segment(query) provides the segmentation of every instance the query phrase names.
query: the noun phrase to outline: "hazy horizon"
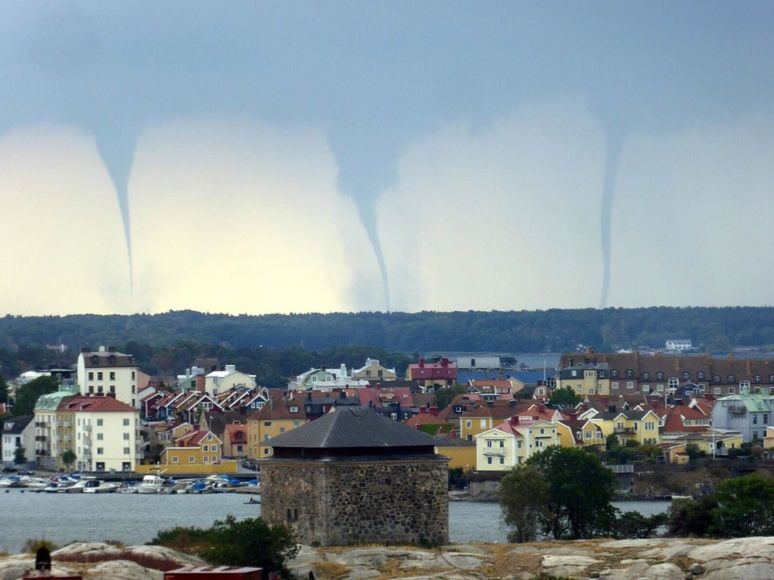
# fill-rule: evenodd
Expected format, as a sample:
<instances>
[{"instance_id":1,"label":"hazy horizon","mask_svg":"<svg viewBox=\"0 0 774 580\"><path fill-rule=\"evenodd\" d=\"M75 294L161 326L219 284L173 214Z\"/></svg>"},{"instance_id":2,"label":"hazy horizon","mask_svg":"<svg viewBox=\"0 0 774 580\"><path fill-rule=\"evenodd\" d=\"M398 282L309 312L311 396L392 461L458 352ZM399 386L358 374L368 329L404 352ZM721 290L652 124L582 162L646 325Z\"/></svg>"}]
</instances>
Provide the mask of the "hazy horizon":
<instances>
[{"instance_id":1,"label":"hazy horizon","mask_svg":"<svg viewBox=\"0 0 774 580\"><path fill-rule=\"evenodd\" d=\"M8 1L0 9L0 131L1 250L0 314L157 313L172 310L258 314L304 312L500 310L667 306L762 306L772 304L769 231L774 217L774 6L767 2L507 2L277 3L237 2L225 5L203 2L73 3Z\"/></svg>"}]
</instances>

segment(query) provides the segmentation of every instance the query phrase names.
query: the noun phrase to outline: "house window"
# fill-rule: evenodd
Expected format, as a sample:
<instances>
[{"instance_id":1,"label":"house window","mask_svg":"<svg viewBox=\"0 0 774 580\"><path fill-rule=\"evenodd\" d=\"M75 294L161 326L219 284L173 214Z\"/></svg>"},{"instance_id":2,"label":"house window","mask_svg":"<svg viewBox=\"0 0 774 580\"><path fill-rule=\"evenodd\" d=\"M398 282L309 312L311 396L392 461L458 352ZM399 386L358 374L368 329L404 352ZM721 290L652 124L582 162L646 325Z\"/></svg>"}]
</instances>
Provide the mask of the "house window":
<instances>
[{"instance_id":1,"label":"house window","mask_svg":"<svg viewBox=\"0 0 774 580\"><path fill-rule=\"evenodd\" d=\"M634 387L634 382L632 381L627 381L626 386L627 389L633 389Z\"/></svg>"},{"instance_id":2,"label":"house window","mask_svg":"<svg viewBox=\"0 0 774 580\"><path fill-rule=\"evenodd\" d=\"M96 451L97 455L103 455L104 451L104 448L100 447L98 447Z\"/></svg>"},{"instance_id":3,"label":"house window","mask_svg":"<svg viewBox=\"0 0 774 580\"><path fill-rule=\"evenodd\" d=\"M613 389L617 389L619 388L619 384L617 381L613 381L612 383L611 381L611 388Z\"/></svg>"},{"instance_id":4,"label":"house window","mask_svg":"<svg viewBox=\"0 0 774 580\"><path fill-rule=\"evenodd\" d=\"M173 456L172 459L172 463L175 464L179 463L179 457L175 456Z\"/></svg>"},{"instance_id":5,"label":"house window","mask_svg":"<svg viewBox=\"0 0 774 580\"><path fill-rule=\"evenodd\" d=\"M713 395L720 395L721 393L721 388L719 387L713 387Z\"/></svg>"},{"instance_id":6,"label":"house window","mask_svg":"<svg viewBox=\"0 0 774 580\"><path fill-rule=\"evenodd\" d=\"M94 387L93 385L89 385L88 390L89 394L94 394Z\"/></svg>"},{"instance_id":7,"label":"house window","mask_svg":"<svg viewBox=\"0 0 774 580\"><path fill-rule=\"evenodd\" d=\"M499 446L500 448L504 448L504 440L500 440L499 442Z\"/></svg>"},{"instance_id":8,"label":"house window","mask_svg":"<svg viewBox=\"0 0 774 580\"><path fill-rule=\"evenodd\" d=\"M480 419L480 428L482 429L486 428L487 424L487 423L486 419Z\"/></svg>"},{"instance_id":9,"label":"house window","mask_svg":"<svg viewBox=\"0 0 774 580\"><path fill-rule=\"evenodd\" d=\"M702 381L705 377L705 375L704 371L698 371L697 376L698 379L702 379Z\"/></svg>"},{"instance_id":10,"label":"house window","mask_svg":"<svg viewBox=\"0 0 774 580\"><path fill-rule=\"evenodd\" d=\"M203 445L202 448L203 451L205 452L209 451L209 449L208 445Z\"/></svg>"},{"instance_id":11,"label":"house window","mask_svg":"<svg viewBox=\"0 0 774 580\"><path fill-rule=\"evenodd\" d=\"M128 447L124 447L123 450L123 454L125 455L129 455L130 453L130 448Z\"/></svg>"},{"instance_id":12,"label":"house window","mask_svg":"<svg viewBox=\"0 0 774 580\"><path fill-rule=\"evenodd\" d=\"M264 427L270 427L272 426L272 422L270 421L264 421Z\"/></svg>"},{"instance_id":13,"label":"house window","mask_svg":"<svg viewBox=\"0 0 774 580\"><path fill-rule=\"evenodd\" d=\"M101 441L103 440L103 433L97 433L96 436L96 440Z\"/></svg>"},{"instance_id":14,"label":"house window","mask_svg":"<svg viewBox=\"0 0 774 580\"><path fill-rule=\"evenodd\" d=\"M631 369L627 369L626 372L626 377L629 378L633 378L634 374L632 370Z\"/></svg>"},{"instance_id":15,"label":"house window","mask_svg":"<svg viewBox=\"0 0 774 580\"><path fill-rule=\"evenodd\" d=\"M493 463L493 459L490 455L488 458L487 456L487 464L491 465Z\"/></svg>"},{"instance_id":16,"label":"house window","mask_svg":"<svg viewBox=\"0 0 774 580\"><path fill-rule=\"evenodd\" d=\"M504 463L504 457L500 457L499 460L499 462L502 466Z\"/></svg>"},{"instance_id":17,"label":"house window","mask_svg":"<svg viewBox=\"0 0 774 580\"><path fill-rule=\"evenodd\" d=\"M685 371L684 370L681 374L681 378L684 380L688 380L690 377L690 376L689 372Z\"/></svg>"},{"instance_id":18,"label":"house window","mask_svg":"<svg viewBox=\"0 0 774 580\"><path fill-rule=\"evenodd\" d=\"M208 456L204 456L203 458L203 462L205 463L209 463L209 458Z\"/></svg>"},{"instance_id":19,"label":"house window","mask_svg":"<svg viewBox=\"0 0 774 580\"><path fill-rule=\"evenodd\" d=\"M89 372L88 375L88 380L90 380L90 381L94 379L94 374L93 372Z\"/></svg>"},{"instance_id":20,"label":"house window","mask_svg":"<svg viewBox=\"0 0 774 580\"><path fill-rule=\"evenodd\" d=\"M195 463L195 457L193 456L189 456L188 459L189 464Z\"/></svg>"},{"instance_id":21,"label":"house window","mask_svg":"<svg viewBox=\"0 0 774 580\"><path fill-rule=\"evenodd\" d=\"M470 428L472 427L472 421L470 420L466 420L465 425L465 427L469 429Z\"/></svg>"},{"instance_id":22,"label":"house window","mask_svg":"<svg viewBox=\"0 0 774 580\"><path fill-rule=\"evenodd\" d=\"M664 376L664 373L660 371L656 373L656 376L657 380L663 380Z\"/></svg>"},{"instance_id":23,"label":"house window","mask_svg":"<svg viewBox=\"0 0 774 580\"><path fill-rule=\"evenodd\" d=\"M488 448L491 448L493 445L492 446L493 442L492 440L486 440L486 444Z\"/></svg>"},{"instance_id":24,"label":"house window","mask_svg":"<svg viewBox=\"0 0 774 580\"><path fill-rule=\"evenodd\" d=\"M592 431L586 431L585 435L586 439L591 439L593 438L593 434Z\"/></svg>"},{"instance_id":25,"label":"house window","mask_svg":"<svg viewBox=\"0 0 774 580\"><path fill-rule=\"evenodd\" d=\"M124 432L126 433L123 433L123 439L126 441L130 440L130 434L128 432Z\"/></svg>"},{"instance_id":26,"label":"house window","mask_svg":"<svg viewBox=\"0 0 774 580\"><path fill-rule=\"evenodd\" d=\"M111 380L115 380L116 376L115 372L111 371L109 374L109 379Z\"/></svg>"},{"instance_id":27,"label":"house window","mask_svg":"<svg viewBox=\"0 0 774 580\"><path fill-rule=\"evenodd\" d=\"M734 375L728 375L728 383L732 383L736 382L736 379Z\"/></svg>"},{"instance_id":28,"label":"house window","mask_svg":"<svg viewBox=\"0 0 774 580\"><path fill-rule=\"evenodd\" d=\"M736 393L735 387L728 387L728 394L735 394L735 391Z\"/></svg>"},{"instance_id":29,"label":"house window","mask_svg":"<svg viewBox=\"0 0 774 580\"><path fill-rule=\"evenodd\" d=\"M99 394L103 394L104 390L102 385L99 385L97 389L98 393Z\"/></svg>"},{"instance_id":30,"label":"house window","mask_svg":"<svg viewBox=\"0 0 774 580\"><path fill-rule=\"evenodd\" d=\"M103 380L103 372L98 372L97 375L97 379L99 380Z\"/></svg>"},{"instance_id":31,"label":"house window","mask_svg":"<svg viewBox=\"0 0 774 580\"><path fill-rule=\"evenodd\" d=\"M714 375L712 380L713 380L714 383L719 383L721 382L721 378L720 375Z\"/></svg>"},{"instance_id":32,"label":"house window","mask_svg":"<svg viewBox=\"0 0 774 580\"><path fill-rule=\"evenodd\" d=\"M611 377L613 378L617 378L619 374L618 371L619 370L612 370L611 373Z\"/></svg>"},{"instance_id":33,"label":"house window","mask_svg":"<svg viewBox=\"0 0 774 580\"><path fill-rule=\"evenodd\" d=\"M755 425L759 424L758 423L758 415L754 413L752 417L753 419L752 423Z\"/></svg>"}]
</instances>

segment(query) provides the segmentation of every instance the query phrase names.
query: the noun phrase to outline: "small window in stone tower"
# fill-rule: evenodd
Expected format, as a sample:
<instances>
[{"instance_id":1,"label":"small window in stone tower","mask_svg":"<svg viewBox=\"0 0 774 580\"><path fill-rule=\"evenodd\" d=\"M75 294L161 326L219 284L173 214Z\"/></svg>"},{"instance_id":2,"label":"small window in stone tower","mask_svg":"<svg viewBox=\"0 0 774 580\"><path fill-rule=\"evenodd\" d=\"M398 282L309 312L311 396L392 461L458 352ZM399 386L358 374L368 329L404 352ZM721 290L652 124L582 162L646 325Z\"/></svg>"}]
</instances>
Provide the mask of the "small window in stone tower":
<instances>
[{"instance_id":1,"label":"small window in stone tower","mask_svg":"<svg viewBox=\"0 0 774 580\"><path fill-rule=\"evenodd\" d=\"M298 509L296 508L290 509L292 508L287 508L287 521L289 522L293 522L297 521L298 517Z\"/></svg>"}]
</instances>

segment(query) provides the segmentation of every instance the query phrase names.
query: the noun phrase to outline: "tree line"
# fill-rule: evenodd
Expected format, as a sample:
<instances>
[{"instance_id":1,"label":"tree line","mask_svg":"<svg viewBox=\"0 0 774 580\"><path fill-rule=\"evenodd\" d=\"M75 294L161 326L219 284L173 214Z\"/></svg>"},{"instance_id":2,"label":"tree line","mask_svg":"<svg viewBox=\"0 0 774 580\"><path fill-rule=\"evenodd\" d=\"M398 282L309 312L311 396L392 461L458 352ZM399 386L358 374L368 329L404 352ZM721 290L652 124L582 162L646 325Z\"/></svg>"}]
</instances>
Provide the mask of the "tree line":
<instances>
[{"instance_id":1,"label":"tree line","mask_svg":"<svg viewBox=\"0 0 774 580\"><path fill-rule=\"evenodd\" d=\"M157 346L184 341L219 345L229 348L275 348L298 347L309 350L321 350L341 346L368 345L396 352L556 352L573 350L579 343L594 346L598 351L643 346L662 346L669 338L688 338L708 351L723 352L734 346L774 346L774 307L679 308L671 307L628 308L528 311L472 311L401 313L361 312L356 313L243 315L212 314L193 311L172 311L160 314L39 316L35 317L7 316L0 318L0 348L13 349L63 343L73 350L85 345L109 344L118 345L131 340Z\"/></svg>"}]
</instances>

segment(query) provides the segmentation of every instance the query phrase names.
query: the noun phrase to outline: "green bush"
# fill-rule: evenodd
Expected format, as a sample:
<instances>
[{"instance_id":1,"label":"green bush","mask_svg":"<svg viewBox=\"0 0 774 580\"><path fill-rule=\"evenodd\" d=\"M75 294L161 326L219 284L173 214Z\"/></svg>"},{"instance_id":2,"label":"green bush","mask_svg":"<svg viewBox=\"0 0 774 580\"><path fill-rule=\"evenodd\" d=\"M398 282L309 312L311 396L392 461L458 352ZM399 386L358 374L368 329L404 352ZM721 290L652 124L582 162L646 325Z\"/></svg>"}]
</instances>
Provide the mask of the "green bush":
<instances>
[{"instance_id":1,"label":"green bush","mask_svg":"<svg viewBox=\"0 0 774 580\"><path fill-rule=\"evenodd\" d=\"M238 520L230 514L223 521L216 521L211 528L181 527L160 531L151 543L198 555L211 564L235 566L254 566L262 568L265 576L270 572L278 572L282 578L289 578L290 574L286 567L287 562L297 554L298 548L291 529L283 525L272 526L260 518L249 518Z\"/></svg>"},{"instance_id":2,"label":"green bush","mask_svg":"<svg viewBox=\"0 0 774 580\"><path fill-rule=\"evenodd\" d=\"M58 547L54 542L41 538L34 538L26 540L23 546L23 551L27 553L35 554L39 549L44 547L50 551L50 552L55 551Z\"/></svg>"}]
</instances>

